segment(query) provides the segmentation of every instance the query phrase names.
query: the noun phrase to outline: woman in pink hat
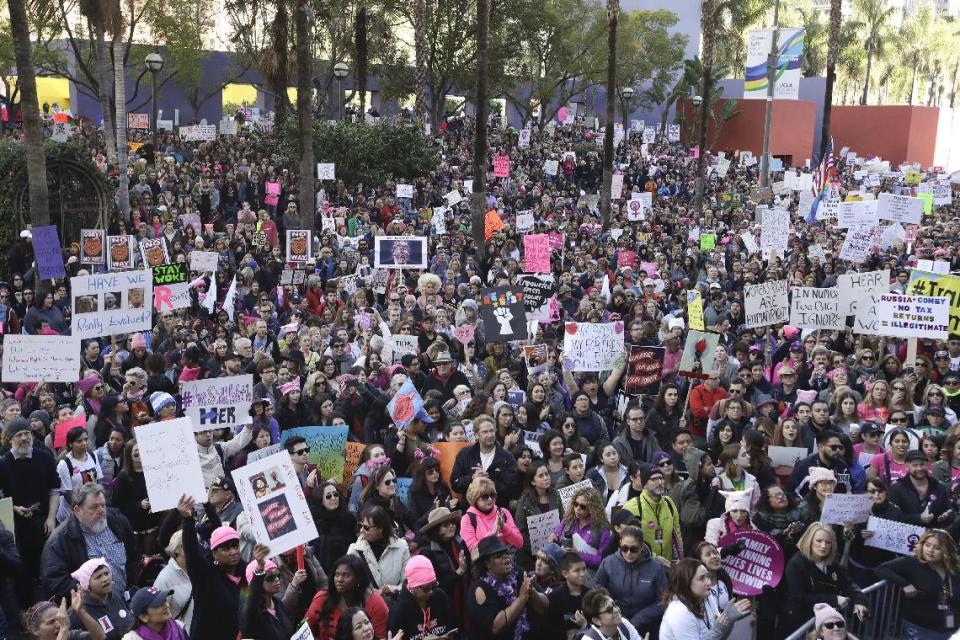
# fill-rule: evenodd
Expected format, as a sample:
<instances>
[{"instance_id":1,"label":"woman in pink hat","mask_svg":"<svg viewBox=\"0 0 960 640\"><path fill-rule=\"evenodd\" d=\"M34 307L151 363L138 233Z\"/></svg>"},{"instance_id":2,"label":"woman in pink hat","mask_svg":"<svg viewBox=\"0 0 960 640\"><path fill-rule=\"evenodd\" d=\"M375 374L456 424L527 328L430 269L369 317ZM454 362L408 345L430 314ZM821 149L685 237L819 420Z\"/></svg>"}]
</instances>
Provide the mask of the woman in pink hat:
<instances>
[{"instance_id":1,"label":"woman in pink hat","mask_svg":"<svg viewBox=\"0 0 960 640\"><path fill-rule=\"evenodd\" d=\"M456 638L459 625L457 615L450 596L439 588L435 571L429 558L419 555L410 559L405 568L405 578L402 589L395 605L391 608L388 625L391 635L401 632L409 640L420 640L428 635L441 638L446 636L449 640Z\"/></svg>"}]
</instances>

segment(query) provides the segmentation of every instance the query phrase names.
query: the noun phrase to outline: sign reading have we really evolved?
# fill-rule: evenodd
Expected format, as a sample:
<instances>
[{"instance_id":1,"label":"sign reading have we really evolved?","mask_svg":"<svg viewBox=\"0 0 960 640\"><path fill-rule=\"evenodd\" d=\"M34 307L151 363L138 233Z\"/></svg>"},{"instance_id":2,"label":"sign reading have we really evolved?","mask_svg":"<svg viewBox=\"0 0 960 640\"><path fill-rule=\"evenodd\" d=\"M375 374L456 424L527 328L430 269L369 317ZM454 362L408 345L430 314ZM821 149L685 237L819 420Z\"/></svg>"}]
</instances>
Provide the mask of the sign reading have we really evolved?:
<instances>
[{"instance_id":1,"label":"sign reading have we really evolved?","mask_svg":"<svg viewBox=\"0 0 960 640\"><path fill-rule=\"evenodd\" d=\"M71 277L71 287L73 299L72 335L82 339L148 330L152 329L153 293L153 275L151 269L144 270Z\"/></svg>"}]
</instances>

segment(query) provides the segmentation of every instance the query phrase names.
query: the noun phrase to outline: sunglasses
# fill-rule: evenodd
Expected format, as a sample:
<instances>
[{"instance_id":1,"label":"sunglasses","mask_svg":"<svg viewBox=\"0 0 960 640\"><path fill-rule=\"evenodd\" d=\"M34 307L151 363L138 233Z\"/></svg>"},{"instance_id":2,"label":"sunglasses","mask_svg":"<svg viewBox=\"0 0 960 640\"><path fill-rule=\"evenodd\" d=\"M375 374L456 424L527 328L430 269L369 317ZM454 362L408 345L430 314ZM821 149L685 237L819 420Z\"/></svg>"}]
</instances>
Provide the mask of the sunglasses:
<instances>
[{"instance_id":1,"label":"sunglasses","mask_svg":"<svg viewBox=\"0 0 960 640\"><path fill-rule=\"evenodd\" d=\"M908 423L908 419L905 417L901 418L891 418L889 422L899 424L904 424Z\"/></svg>"},{"instance_id":2,"label":"sunglasses","mask_svg":"<svg viewBox=\"0 0 960 640\"><path fill-rule=\"evenodd\" d=\"M271 572L265 575L264 581L269 582L278 582L282 579L280 573Z\"/></svg>"},{"instance_id":3,"label":"sunglasses","mask_svg":"<svg viewBox=\"0 0 960 640\"><path fill-rule=\"evenodd\" d=\"M870 355L866 355L862 356L861 360L867 361L871 361L875 359L874 356Z\"/></svg>"},{"instance_id":4,"label":"sunglasses","mask_svg":"<svg viewBox=\"0 0 960 640\"><path fill-rule=\"evenodd\" d=\"M575 508L582 509L589 509L589 505L587 504L576 502L574 505Z\"/></svg>"},{"instance_id":5,"label":"sunglasses","mask_svg":"<svg viewBox=\"0 0 960 640\"><path fill-rule=\"evenodd\" d=\"M829 448L833 451L841 451L845 449L845 446L841 444L842 445L829 445Z\"/></svg>"},{"instance_id":6,"label":"sunglasses","mask_svg":"<svg viewBox=\"0 0 960 640\"><path fill-rule=\"evenodd\" d=\"M485 493L478 496L479 499L489 500L493 500L497 498L499 494L495 493Z\"/></svg>"},{"instance_id":7,"label":"sunglasses","mask_svg":"<svg viewBox=\"0 0 960 640\"><path fill-rule=\"evenodd\" d=\"M658 463L659 468L660 467L672 466L673 462L669 460L665 460Z\"/></svg>"},{"instance_id":8,"label":"sunglasses","mask_svg":"<svg viewBox=\"0 0 960 640\"><path fill-rule=\"evenodd\" d=\"M393 485L397 482L395 478L390 478L392 479L387 479L383 480L383 484L389 486Z\"/></svg>"},{"instance_id":9,"label":"sunglasses","mask_svg":"<svg viewBox=\"0 0 960 640\"><path fill-rule=\"evenodd\" d=\"M365 524L361 524L359 528L360 528L361 531L369 531L377 527L374 525Z\"/></svg>"},{"instance_id":10,"label":"sunglasses","mask_svg":"<svg viewBox=\"0 0 960 640\"><path fill-rule=\"evenodd\" d=\"M310 447L306 447L295 451L292 453L295 455L306 455L310 453L311 449Z\"/></svg>"},{"instance_id":11,"label":"sunglasses","mask_svg":"<svg viewBox=\"0 0 960 640\"><path fill-rule=\"evenodd\" d=\"M845 624L844 620L834 621L829 622L825 622L823 625L824 628L829 630L838 629L845 629Z\"/></svg>"},{"instance_id":12,"label":"sunglasses","mask_svg":"<svg viewBox=\"0 0 960 640\"><path fill-rule=\"evenodd\" d=\"M322 497L324 497L324 499L337 499L340 497L339 493L335 492L333 493L326 494Z\"/></svg>"},{"instance_id":13,"label":"sunglasses","mask_svg":"<svg viewBox=\"0 0 960 640\"><path fill-rule=\"evenodd\" d=\"M625 545L621 545L619 548L622 553L639 553L641 549L641 546Z\"/></svg>"}]
</instances>

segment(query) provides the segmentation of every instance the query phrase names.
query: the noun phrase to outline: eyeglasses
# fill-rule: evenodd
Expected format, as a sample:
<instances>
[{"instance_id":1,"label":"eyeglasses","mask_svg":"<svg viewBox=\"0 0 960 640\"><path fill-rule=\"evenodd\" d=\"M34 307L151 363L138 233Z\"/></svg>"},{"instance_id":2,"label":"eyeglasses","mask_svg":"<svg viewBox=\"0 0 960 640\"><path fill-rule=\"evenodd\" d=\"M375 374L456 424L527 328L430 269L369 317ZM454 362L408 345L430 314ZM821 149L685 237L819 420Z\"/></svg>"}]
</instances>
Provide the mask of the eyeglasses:
<instances>
[{"instance_id":1,"label":"eyeglasses","mask_svg":"<svg viewBox=\"0 0 960 640\"><path fill-rule=\"evenodd\" d=\"M611 604L606 607L598 612L601 614L607 614L615 612L620 610L619 606L615 602L611 602Z\"/></svg>"},{"instance_id":2,"label":"eyeglasses","mask_svg":"<svg viewBox=\"0 0 960 640\"><path fill-rule=\"evenodd\" d=\"M300 449L293 452L294 455L305 455L309 454L311 450L310 447L305 447L307 448Z\"/></svg>"},{"instance_id":3,"label":"eyeglasses","mask_svg":"<svg viewBox=\"0 0 960 640\"><path fill-rule=\"evenodd\" d=\"M498 493L485 493L478 496L479 499L490 500L494 500L498 497Z\"/></svg>"},{"instance_id":4,"label":"eyeglasses","mask_svg":"<svg viewBox=\"0 0 960 640\"><path fill-rule=\"evenodd\" d=\"M777 492L769 495L769 499L773 500L778 499L786 499L787 497L786 493L781 492Z\"/></svg>"},{"instance_id":5,"label":"eyeglasses","mask_svg":"<svg viewBox=\"0 0 960 640\"><path fill-rule=\"evenodd\" d=\"M902 386L895 386L891 388L894 391L906 391L906 388Z\"/></svg>"},{"instance_id":6,"label":"eyeglasses","mask_svg":"<svg viewBox=\"0 0 960 640\"><path fill-rule=\"evenodd\" d=\"M620 549L621 553L639 553L641 549L641 546L627 545L620 545L619 549Z\"/></svg>"},{"instance_id":7,"label":"eyeglasses","mask_svg":"<svg viewBox=\"0 0 960 640\"><path fill-rule=\"evenodd\" d=\"M829 448L833 451L843 451L845 448L845 446L841 444L837 444L839 445L829 445Z\"/></svg>"},{"instance_id":8,"label":"eyeglasses","mask_svg":"<svg viewBox=\"0 0 960 640\"><path fill-rule=\"evenodd\" d=\"M845 622L842 620L837 621L825 622L823 625L824 628L829 630L838 629L845 629Z\"/></svg>"},{"instance_id":9,"label":"eyeglasses","mask_svg":"<svg viewBox=\"0 0 960 640\"><path fill-rule=\"evenodd\" d=\"M361 524L359 528L360 528L361 531L369 531L377 527L375 525L365 524Z\"/></svg>"}]
</instances>

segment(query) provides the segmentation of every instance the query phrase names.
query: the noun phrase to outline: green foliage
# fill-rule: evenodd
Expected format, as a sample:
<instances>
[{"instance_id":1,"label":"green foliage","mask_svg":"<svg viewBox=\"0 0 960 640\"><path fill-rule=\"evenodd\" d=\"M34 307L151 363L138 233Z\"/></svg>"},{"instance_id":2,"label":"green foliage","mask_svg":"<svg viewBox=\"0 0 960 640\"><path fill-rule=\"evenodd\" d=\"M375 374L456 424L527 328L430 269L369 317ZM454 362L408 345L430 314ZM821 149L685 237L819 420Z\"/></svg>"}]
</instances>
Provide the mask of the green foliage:
<instances>
[{"instance_id":1,"label":"green foliage","mask_svg":"<svg viewBox=\"0 0 960 640\"><path fill-rule=\"evenodd\" d=\"M335 162L337 178L349 184L381 185L390 180L410 180L425 176L436 169L440 162L439 153L416 125L396 125L383 123L368 125L340 122L333 124L322 122L314 125L314 149L317 162ZM275 153L286 159L299 159L299 153L295 122L288 122L283 128L280 136L272 135L257 138L257 144L267 153Z\"/></svg>"},{"instance_id":2,"label":"green foliage","mask_svg":"<svg viewBox=\"0 0 960 640\"><path fill-rule=\"evenodd\" d=\"M712 69L711 82L709 90L709 104L699 107L708 109L708 132L713 125L712 135L707 139L707 147L712 148L719 138L724 124L740 114L739 105L737 99L724 99L724 89L718 81L728 72L724 66L714 65ZM678 101L689 99L702 94L704 83L704 70L702 62L698 57L684 60L684 71L674 87L668 99L668 105ZM693 122L688 122L686 109L678 108L675 122L680 125L685 134L685 140L698 140L697 129L699 125L699 109L693 109Z\"/></svg>"}]
</instances>

